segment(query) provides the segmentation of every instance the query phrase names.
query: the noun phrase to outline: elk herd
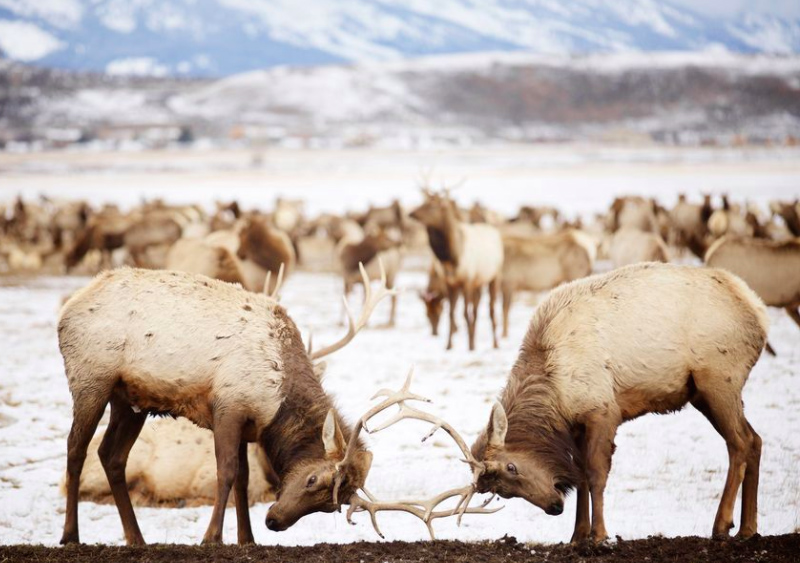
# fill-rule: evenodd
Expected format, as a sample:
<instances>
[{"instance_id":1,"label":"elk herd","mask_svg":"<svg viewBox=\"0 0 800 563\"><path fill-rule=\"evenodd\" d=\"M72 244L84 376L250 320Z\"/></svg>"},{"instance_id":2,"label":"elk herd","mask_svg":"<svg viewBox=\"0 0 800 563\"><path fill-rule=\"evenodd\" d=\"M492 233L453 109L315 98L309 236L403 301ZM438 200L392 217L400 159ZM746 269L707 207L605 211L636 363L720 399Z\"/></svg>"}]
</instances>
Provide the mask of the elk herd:
<instances>
[{"instance_id":1,"label":"elk herd","mask_svg":"<svg viewBox=\"0 0 800 563\"><path fill-rule=\"evenodd\" d=\"M275 486L276 498L263 521L269 530L282 531L312 512L368 512L378 534L377 512L402 511L421 519L433 536L434 519L495 512L486 502L471 504L474 494L524 499L551 515L562 514L567 493L575 490L578 504L572 541L605 541L604 496L618 426L647 413L668 413L691 403L726 441L728 472L712 529L713 537L728 537L738 491L742 489L740 538L757 534L757 498L762 441L743 413L742 388L768 342L767 306L784 308L800 327L800 203L775 201L766 209L709 195L695 201L681 195L671 208L640 196L616 197L605 214L569 220L554 208L525 206L508 218L480 204L461 208L449 191L424 188L420 203L409 210L398 201L360 213L307 217L301 202L279 199L271 212L245 210L237 202L219 203L210 211L199 206L146 202L127 210L72 201L18 199L0 210L0 264L6 272L98 274L65 302L58 321L58 340L73 401L73 421L68 440L65 488L67 505L62 543L78 542L78 503L82 469L96 428L110 403L110 421L97 450L129 545L143 543L126 482L127 459L148 415L183 417L213 432L217 479L214 506L203 542L220 543L227 500L233 490L239 544L253 542L248 500L249 442L261 449L259 468ZM511 305L520 292L550 292L535 310L504 388L487 416L486 427L471 447L449 423L408 403L426 400L410 390L411 374L400 390L378 392L383 399L350 427L322 385L323 359L351 342L384 298L392 301L387 324L396 324L398 272L411 257L426 257L428 279L418 296L434 337L447 310L447 351L455 348L461 305L468 349L478 349L476 326L485 290L493 348L509 335ZM429 499L380 501L364 488L373 458L360 433L375 432L406 418L426 421L451 436L468 464L472 480ZM341 275L348 329L339 341L314 351L278 300L280 289L298 269L332 269ZM363 285L364 301L357 319L349 309L347 297L356 285ZM372 428L371 419L392 406L399 409L389 421ZM499 296L502 309L502 327L495 311Z\"/></svg>"}]
</instances>

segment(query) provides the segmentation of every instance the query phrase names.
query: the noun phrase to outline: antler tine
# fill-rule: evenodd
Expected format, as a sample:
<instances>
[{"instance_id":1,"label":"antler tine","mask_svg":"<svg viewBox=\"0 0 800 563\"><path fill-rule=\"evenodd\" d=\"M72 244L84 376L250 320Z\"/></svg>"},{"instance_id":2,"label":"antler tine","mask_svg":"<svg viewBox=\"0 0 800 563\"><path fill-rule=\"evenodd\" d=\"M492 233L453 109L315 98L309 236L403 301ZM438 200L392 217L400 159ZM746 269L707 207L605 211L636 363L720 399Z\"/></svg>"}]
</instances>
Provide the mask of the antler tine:
<instances>
[{"instance_id":1,"label":"antler tine","mask_svg":"<svg viewBox=\"0 0 800 563\"><path fill-rule=\"evenodd\" d=\"M387 276L382 261L379 257L379 262L381 285L377 292L373 293L370 282L370 279L362 263L358 263L365 289L365 298L363 307L359 317L358 321L355 320L349 307L346 296L344 296L344 304L348 319L348 331L346 335L338 341L330 345L311 354L311 359L316 360L332 353L342 348L350 342L360 330L365 327L372 313L379 302L387 296L396 295L398 291L387 288Z\"/></svg>"},{"instance_id":2,"label":"antler tine","mask_svg":"<svg viewBox=\"0 0 800 563\"><path fill-rule=\"evenodd\" d=\"M424 442L440 429L444 429L454 440L464 455L464 462L469 464L472 470L472 482L468 485L443 492L433 498L425 500L412 499L390 502L381 502L365 489L361 489L369 499L360 498L357 493L351 496L347 513L347 521L352 524L352 515L357 512L368 511L373 526L380 537L384 537L378 525L376 514L380 511L400 511L412 514L425 523L431 538L435 539L432 523L435 519L458 515L457 522L459 526L464 514L489 514L499 511L502 507L490 509L486 507L494 499L494 495L478 506L471 507L470 502L477 491L476 482L485 469L485 465L475 459L462 437L452 426L442 419L434 415L409 406L404 402L409 400L430 401L409 391L414 373L411 368L402 387L396 391L382 389L372 398L385 397L384 401L375 406L359 419L346 451L344 463L354 454L358 434L371 418L394 404L400 408L394 416L369 432L378 432L404 419L415 419L432 423L433 429L423 438ZM452 509L436 510L442 503L457 496L459 500ZM338 481L334 488L334 502L337 502Z\"/></svg>"},{"instance_id":3,"label":"antler tine","mask_svg":"<svg viewBox=\"0 0 800 563\"><path fill-rule=\"evenodd\" d=\"M272 292L269 291L270 282L272 272L268 270L267 273L263 290L264 294L271 299L278 301L280 300L279 293L281 287L283 282L284 274L284 263L282 262L279 268L275 286Z\"/></svg>"},{"instance_id":4,"label":"antler tine","mask_svg":"<svg viewBox=\"0 0 800 563\"><path fill-rule=\"evenodd\" d=\"M358 420L347 444L343 458L337 465L337 475L334 482L333 497L334 504L338 504L338 493L341 483L341 468L346 467L348 464L353 462L357 447L358 439L362 429L365 429L367 423L370 419L393 405L398 404L402 405L404 401L411 400L426 402L431 402L426 398L410 392L410 387L413 376L413 366L409 372L403 385L398 391L392 391L388 389L380 389L373 397L373 399L383 396L387 397L383 401L370 409ZM374 432L367 430L370 433Z\"/></svg>"},{"instance_id":5,"label":"antler tine","mask_svg":"<svg viewBox=\"0 0 800 563\"><path fill-rule=\"evenodd\" d=\"M364 511L369 512L372 525L381 538L385 538L378 525L376 516L378 511L400 511L414 515L425 523L431 539L436 539L433 527L433 520L453 516L464 501L465 495L473 489L470 485L459 489L455 489L442 493L431 499L423 501L413 500L389 502L378 501L364 489L361 490L367 495L369 500L363 498L355 494L349 499L349 507L346 515L348 523L355 524L352 520L352 514ZM462 513L475 514L491 514L501 510L502 506L490 509L485 507L494 499L494 495L484 503L475 507L466 507L462 509ZM435 511L436 507L444 501L459 495L462 497L455 509Z\"/></svg>"}]
</instances>

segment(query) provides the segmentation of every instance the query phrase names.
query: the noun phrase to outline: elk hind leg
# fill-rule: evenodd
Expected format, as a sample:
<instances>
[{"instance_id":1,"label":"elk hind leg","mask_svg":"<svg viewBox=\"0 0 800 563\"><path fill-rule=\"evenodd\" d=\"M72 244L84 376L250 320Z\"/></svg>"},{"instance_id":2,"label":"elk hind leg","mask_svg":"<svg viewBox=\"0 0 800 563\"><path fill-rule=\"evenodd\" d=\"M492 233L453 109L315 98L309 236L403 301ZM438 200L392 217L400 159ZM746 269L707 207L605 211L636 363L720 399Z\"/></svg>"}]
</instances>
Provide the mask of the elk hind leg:
<instances>
[{"instance_id":1,"label":"elk hind leg","mask_svg":"<svg viewBox=\"0 0 800 563\"><path fill-rule=\"evenodd\" d=\"M73 391L73 420L68 440L66 486L67 498L65 521L62 537L60 541L61 545L79 542L78 515L78 508L80 479L89 443L104 412L110 396L110 388L106 391L95 387L90 389Z\"/></svg>"},{"instance_id":2,"label":"elk hind leg","mask_svg":"<svg viewBox=\"0 0 800 563\"><path fill-rule=\"evenodd\" d=\"M762 442L760 436L755 432L750 424L746 422L751 435L752 443L747 455L745 471L742 488L742 500L740 529L736 537L747 539L757 534L757 525L758 507L757 500Z\"/></svg>"},{"instance_id":3,"label":"elk hind leg","mask_svg":"<svg viewBox=\"0 0 800 563\"><path fill-rule=\"evenodd\" d=\"M112 399L111 406L110 422L98 451L101 463L108 479L112 494L120 516L127 545L144 545L144 540L137 522L128 491L125 474L128 457L131 449L139 435L146 419L146 413L135 413L128 404L116 399Z\"/></svg>"},{"instance_id":4,"label":"elk hind leg","mask_svg":"<svg viewBox=\"0 0 800 563\"><path fill-rule=\"evenodd\" d=\"M733 512L738 490L748 475L747 499L742 505L743 524L747 524L747 529L742 528L741 534L746 537L755 533L756 519L756 497L760 455L760 440L750 427L745 418L739 389L718 389L706 392L699 388L699 395L691 402L710 422L726 442L729 458L729 466L725 483L719 506L715 517L712 533L713 538L727 538L733 525ZM749 476L747 469L748 461L751 465Z\"/></svg>"}]
</instances>

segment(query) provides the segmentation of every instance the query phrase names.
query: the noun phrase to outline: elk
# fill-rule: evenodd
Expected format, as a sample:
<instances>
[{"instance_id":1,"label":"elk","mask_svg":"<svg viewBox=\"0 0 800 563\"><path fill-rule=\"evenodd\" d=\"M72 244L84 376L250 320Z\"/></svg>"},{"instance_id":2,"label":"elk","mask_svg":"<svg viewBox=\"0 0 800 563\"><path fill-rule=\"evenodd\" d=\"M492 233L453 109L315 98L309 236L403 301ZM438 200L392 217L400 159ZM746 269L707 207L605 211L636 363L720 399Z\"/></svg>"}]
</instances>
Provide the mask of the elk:
<instances>
[{"instance_id":1,"label":"elk","mask_svg":"<svg viewBox=\"0 0 800 563\"><path fill-rule=\"evenodd\" d=\"M614 232L623 228L632 228L647 232L658 232L658 220L656 216L656 206L654 200L649 200L639 196L627 196L617 198L613 201L608 218L610 231Z\"/></svg>"},{"instance_id":2,"label":"elk","mask_svg":"<svg viewBox=\"0 0 800 563\"><path fill-rule=\"evenodd\" d=\"M264 272L270 272L275 276L283 264L287 276L292 273L296 264L296 252L291 240L286 233L271 225L270 218L254 214L247 219L239 230L239 244L236 251L237 257L245 262L242 266L247 277L247 265L256 266Z\"/></svg>"},{"instance_id":3,"label":"elk","mask_svg":"<svg viewBox=\"0 0 800 563\"><path fill-rule=\"evenodd\" d=\"M488 425L471 448L477 462L475 490L494 493L504 498L521 497L553 516L562 513L567 491L577 488L577 514L572 542L606 539L603 498L618 426L624 422L648 413L670 413L691 402L711 423L728 444L729 470L713 527L713 537L726 537L733 524L733 512L739 486L743 487L740 537L747 538L757 533L757 498L761 440L743 415L742 389L766 342L768 320L764 304L742 280L724 270L652 263L629 266L572 282L558 288L537 308L499 401L493 407Z\"/></svg>"},{"instance_id":4,"label":"elk","mask_svg":"<svg viewBox=\"0 0 800 563\"><path fill-rule=\"evenodd\" d=\"M448 293L450 325L447 348L452 350L452 341L455 330L455 308L459 293L463 295L465 316L470 350L475 350L475 331L478 308L483 287L488 285L490 314L494 348L498 347L494 306L499 285L504 255L502 240L499 232L495 227L485 224L468 224L460 220L458 210L446 191L440 194L424 189L426 201L411 213L411 217L425 225L433 253L443 266Z\"/></svg>"},{"instance_id":5,"label":"elk","mask_svg":"<svg viewBox=\"0 0 800 563\"><path fill-rule=\"evenodd\" d=\"M785 309L794 322L800 327L800 254L800 239L794 239L778 242L760 239L753 239L725 236L716 241L709 249L705 257L706 265L727 270L743 279L754 292L763 300L766 305ZM767 350L773 354L772 346L768 346Z\"/></svg>"},{"instance_id":6,"label":"elk","mask_svg":"<svg viewBox=\"0 0 800 563\"><path fill-rule=\"evenodd\" d=\"M570 230L559 233L524 237L503 236L504 256L501 285L503 316L502 337L508 337L509 314L514 294L519 290L534 291L543 291L551 289L563 283L587 276L591 273L596 253L596 246L589 236L579 231Z\"/></svg>"},{"instance_id":7,"label":"elk","mask_svg":"<svg viewBox=\"0 0 800 563\"><path fill-rule=\"evenodd\" d=\"M720 238L725 235L744 236L753 236L753 226L747 221L745 213L740 205L736 204L731 205L726 194L722 198L723 205L722 209L715 210L709 217L707 224L709 232L714 239Z\"/></svg>"},{"instance_id":8,"label":"elk","mask_svg":"<svg viewBox=\"0 0 800 563\"><path fill-rule=\"evenodd\" d=\"M107 404L111 404L110 422L98 451L129 545L144 543L124 480L127 457L148 415L168 415L187 418L199 426L213 431L217 465L217 496L203 543L221 543L224 513L230 490L234 489L239 543L253 543L247 503L248 471L247 442L258 442L280 482L277 500L267 513L266 526L272 530L284 530L308 513L339 508L330 488L335 479L338 493L346 499L365 483L372 455L342 421L311 363L345 346L363 328L378 302L389 294L383 274L379 292L366 291L365 302L357 322L349 315L349 331L341 340L313 354L304 348L298 328L272 295L250 293L237 286L194 274L124 268L102 273L68 300L62 309L58 325L59 344L73 401L73 420L68 439L66 484L67 504L62 544L78 542L78 505L80 477L89 443ZM365 287L369 288L369 279L362 267ZM350 439L346 460L343 443Z\"/></svg>"},{"instance_id":9,"label":"elk","mask_svg":"<svg viewBox=\"0 0 800 563\"><path fill-rule=\"evenodd\" d=\"M656 233L642 231L632 228L626 227L618 230L611 238L609 252L612 263L615 268L641 262L669 262L669 252L667 247L660 235Z\"/></svg>"},{"instance_id":10,"label":"elk","mask_svg":"<svg viewBox=\"0 0 800 563\"><path fill-rule=\"evenodd\" d=\"M687 248L701 260L707 248L706 239L708 235L707 221L713 212L710 195L706 194L702 204L695 204L687 202L685 194L680 194L679 199L674 208L669 213L670 220L672 228L671 241L676 245Z\"/></svg>"},{"instance_id":11,"label":"elk","mask_svg":"<svg viewBox=\"0 0 800 563\"><path fill-rule=\"evenodd\" d=\"M796 200L792 202L775 201L770 203L770 210L773 216L778 216L782 218L787 228L794 237L800 237L800 202Z\"/></svg>"}]
</instances>

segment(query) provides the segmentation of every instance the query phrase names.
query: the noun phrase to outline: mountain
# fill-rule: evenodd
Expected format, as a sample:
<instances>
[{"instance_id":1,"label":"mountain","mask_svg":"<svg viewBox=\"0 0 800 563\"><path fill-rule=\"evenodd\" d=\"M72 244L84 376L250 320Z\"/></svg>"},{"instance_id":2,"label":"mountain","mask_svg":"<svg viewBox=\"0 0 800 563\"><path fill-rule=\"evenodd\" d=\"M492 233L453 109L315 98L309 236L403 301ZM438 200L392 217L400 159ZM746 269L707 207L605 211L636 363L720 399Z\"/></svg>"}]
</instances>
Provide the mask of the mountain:
<instances>
[{"instance_id":1,"label":"mountain","mask_svg":"<svg viewBox=\"0 0 800 563\"><path fill-rule=\"evenodd\" d=\"M393 60L424 55L502 51L521 51L552 54L640 51L690 51L714 49L745 53L787 54L800 52L800 21L749 12L730 20L707 17L662 0L516 0L287 0L4 0L0 0L0 48L10 60L58 68L160 76L222 76L280 65L304 65Z\"/></svg>"},{"instance_id":2,"label":"mountain","mask_svg":"<svg viewBox=\"0 0 800 563\"><path fill-rule=\"evenodd\" d=\"M745 55L726 53L625 53L576 56L501 52L420 57L408 60L308 67L278 67L214 79L115 76L51 69L0 61L0 144L16 142L62 145L71 142L93 142L120 147L129 141L141 146L160 146L181 136L213 143L251 143L258 146L375 146L389 148L527 142L619 140L686 144L795 143L800 139L800 56Z\"/></svg>"}]
</instances>

